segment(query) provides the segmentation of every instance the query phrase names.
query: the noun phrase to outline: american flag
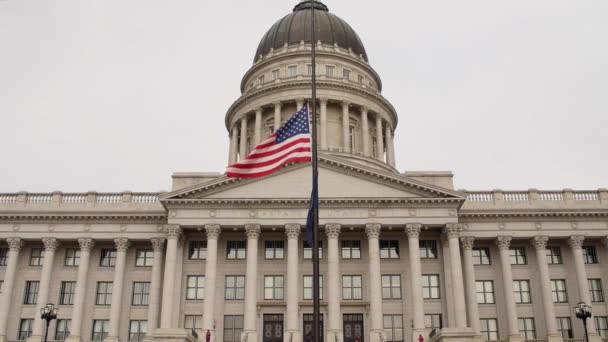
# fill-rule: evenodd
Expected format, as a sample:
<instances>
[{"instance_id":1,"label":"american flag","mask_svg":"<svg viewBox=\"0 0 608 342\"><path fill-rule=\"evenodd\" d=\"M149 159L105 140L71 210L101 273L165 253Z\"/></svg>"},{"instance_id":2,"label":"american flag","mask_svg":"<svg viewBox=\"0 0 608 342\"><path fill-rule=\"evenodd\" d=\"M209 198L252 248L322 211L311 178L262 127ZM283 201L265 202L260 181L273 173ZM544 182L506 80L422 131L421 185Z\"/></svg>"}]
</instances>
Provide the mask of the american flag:
<instances>
[{"instance_id":1,"label":"american flag","mask_svg":"<svg viewBox=\"0 0 608 342\"><path fill-rule=\"evenodd\" d=\"M272 174L288 164L310 162L312 158L311 141L308 111L308 106L305 105L281 127L258 145L255 148L245 159L235 164L228 166L227 171L227 176L233 178L259 178Z\"/></svg>"}]
</instances>

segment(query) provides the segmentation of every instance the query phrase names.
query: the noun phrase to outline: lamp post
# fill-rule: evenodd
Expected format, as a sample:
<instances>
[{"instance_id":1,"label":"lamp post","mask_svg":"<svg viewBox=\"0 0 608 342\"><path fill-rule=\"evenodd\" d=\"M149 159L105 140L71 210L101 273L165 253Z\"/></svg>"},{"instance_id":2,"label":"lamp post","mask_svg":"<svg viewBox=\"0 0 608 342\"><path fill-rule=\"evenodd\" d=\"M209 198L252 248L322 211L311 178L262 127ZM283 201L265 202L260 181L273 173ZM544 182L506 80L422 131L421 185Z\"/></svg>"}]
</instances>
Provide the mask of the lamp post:
<instances>
[{"instance_id":1,"label":"lamp post","mask_svg":"<svg viewBox=\"0 0 608 342\"><path fill-rule=\"evenodd\" d=\"M589 342L587 326L586 320L592 316L592 307L583 302L579 302L574 308L575 312L577 318L581 319L583 322L586 342Z\"/></svg>"},{"instance_id":2,"label":"lamp post","mask_svg":"<svg viewBox=\"0 0 608 342\"><path fill-rule=\"evenodd\" d=\"M48 332L49 326L51 321L57 318L58 309L57 308L56 309L54 304L50 303L48 303L42 308L41 309L41 318L45 320L46 320L46 324L45 337L44 342L47 342L48 336Z\"/></svg>"}]
</instances>

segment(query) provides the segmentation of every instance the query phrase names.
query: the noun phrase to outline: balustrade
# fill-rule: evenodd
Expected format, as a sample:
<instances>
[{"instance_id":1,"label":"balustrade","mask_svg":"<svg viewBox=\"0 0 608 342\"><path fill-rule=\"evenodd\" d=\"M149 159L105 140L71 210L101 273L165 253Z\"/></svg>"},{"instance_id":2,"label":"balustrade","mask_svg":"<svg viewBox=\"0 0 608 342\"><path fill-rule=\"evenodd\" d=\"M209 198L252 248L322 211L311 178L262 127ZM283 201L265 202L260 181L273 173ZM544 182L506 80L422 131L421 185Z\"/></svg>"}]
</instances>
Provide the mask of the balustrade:
<instances>
[{"instance_id":1,"label":"balustrade","mask_svg":"<svg viewBox=\"0 0 608 342\"><path fill-rule=\"evenodd\" d=\"M17 195L15 194L0 194L0 204L7 204L16 203L17 199Z\"/></svg>"}]
</instances>

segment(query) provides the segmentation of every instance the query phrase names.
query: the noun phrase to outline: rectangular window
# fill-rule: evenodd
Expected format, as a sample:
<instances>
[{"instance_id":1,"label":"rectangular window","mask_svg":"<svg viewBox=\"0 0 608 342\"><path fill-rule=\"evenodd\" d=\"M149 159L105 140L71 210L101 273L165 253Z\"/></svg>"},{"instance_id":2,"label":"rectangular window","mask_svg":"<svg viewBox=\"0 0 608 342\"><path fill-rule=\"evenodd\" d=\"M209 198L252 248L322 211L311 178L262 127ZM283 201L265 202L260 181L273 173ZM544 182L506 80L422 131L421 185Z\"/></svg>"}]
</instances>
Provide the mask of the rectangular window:
<instances>
[{"instance_id":1,"label":"rectangular window","mask_svg":"<svg viewBox=\"0 0 608 342\"><path fill-rule=\"evenodd\" d=\"M491 265L490 252L489 248L474 247L472 251L473 258L474 262L474 265Z\"/></svg>"},{"instance_id":2,"label":"rectangular window","mask_svg":"<svg viewBox=\"0 0 608 342\"><path fill-rule=\"evenodd\" d=\"M97 282L96 295L96 305L111 305L112 297L112 293L113 283L111 282Z\"/></svg>"},{"instance_id":3,"label":"rectangular window","mask_svg":"<svg viewBox=\"0 0 608 342\"><path fill-rule=\"evenodd\" d=\"M70 330L71 320L69 319L58 319L56 325L55 336L55 340L58 341L64 341L70 334Z\"/></svg>"},{"instance_id":4,"label":"rectangular window","mask_svg":"<svg viewBox=\"0 0 608 342\"><path fill-rule=\"evenodd\" d=\"M283 300L284 296L283 292L284 292L283 284L284 284L284 276L264 276L264 300Z\"/></svg>"},{"instance_id":5,"label":"rectangular window","mask_svg":"<svg viewBox=\"0 0 608 342\"><path fill-rule=\"evenodd\" d=\"M382 293L383 299L401 299L401 283L399 275L382 275L381 279L382 289Z\"/></svg>"},{"instance_id":6,"label":"rectangular window","mask_svg":"<svg viewBox=\"0 0 608 342\"><path fill-rule=\"evenodd\" d=\"M596 330L598 335L603 338L608 338L608 317L606 316L595 316L595 320Z\"/></svg>"},{"instance_id":7,"label":"rectangular window","mask_svg":"<svg viewBox=\"0 0 608 342\"><path fill-rule=\"evenodd\" d=\"M241 342L241 335L243 330L243 326L244 316L240 315L225 315L224 318L224 327L223 342Z\"/></svg>"},{"instance_id":8,"label":"rectangular window","mask_svg":"<svg viewBox=\"0 0 608 342\"><path fill-rule=\"evenodd\" d=\"M204 300L205 280L205 276L187 276L186 300Z\"/></svg>"},{"instance_id":9,"label":"rectangular window","mask_svg":"<svg viewBox=\"0 0 608 342\"><path fill-rule=\"evenodd\" d=\"M5 266L7 265L8 249L4 248L0 248L0 266Z\"/></svg>"},{"instance_id":10,"label":"rectangular window","mask_svg":"<svg viewBox=\"0 0 608 342\"><path fill-rule=\"evenodd\" d=\"M73 305L74 298L76 286L76 282L70 281L68 282L61 282L60 293L60 297L59 304L62 305Z\"/></svg>"},{"instance_id":11,"label":"rectangular window","mask_svg":"<svg viewBox=\"0 0 608 342\"><path fill-rule=\"evenodd\" d=\"M284 259L284 241L280 240L276 240L278 241L265 241L265 259L273 260L274 259Z\"/></svg>"},{"instance_id":12,"label":"rectangular window","mask_svg":"<svg viewBox=\"0 0 608 342\"><path fill-rule=\"evenodd\" d=\"M536 338L534 319L535 318L518 318L518 320L519 330L521 335L524 340L535 340Z\"/></svg>"},{"instance_id":13,"label":"rectangular window","mask_svg":"<svg viewBox=\"0 0 608 342\"><path fill-rule=\"evenodd\" d=\"M425 314L425 328L432 330L435 329L441 329L442 327L442 318L441 314Z\"/></svg>"},{"instance_id":14,"label":"rectangular window","mask_svg":"<svg viewBox=\"0 0 608 342\"><path fill-rule=\"evenodd\" d=\"M420 253L420 258L423 259L434 259L438 258L437 247L437 241L433 240L421 240L419 241Z\"/></svg>"},{"instance_id":15,"label":"rectangular window","mask_svg":"<svg viewBox=\"0 0 608 342\"><path fill-rule=\"evenodd\" d=\"M307 275L305 275L303 279L303 299L306 300L313 300L313 276ZM323 297L323 277L321 274L319 277L319 288L320 298L322 301Z\"/></svg>"},{"instance_id":16,"label":"rectangular window","mask_svg":"<svg viewBox=\"0 0 608 342\"><path fill-rule=\"evenodd\" d=\"M380 240L380 257L383 259L399 259L399 241L397 240Z\"/></svg>"},{"instance_id":17,"label":"rectangular window","mask_svg":"<svg viewBox=\"0 0 608 342\"><path fill-rule=\"evenodd\" d=\"M150 282L133 282L133 288L132 305L137 306L144 306L149 304L150 288Z\"/></svg>"},{"instance_id":18,"label":"rectangular window","mask_svg":"<svg viewBox=\"0 0 608 342\"><path fill-rule=\"evenodd\" d=\"M604 302L604 298L602 284L601 279L588 279L589 285L589 289L591 297L591 301L594 302Z\"/></svg>"},{"instance_id":19,"label":"rectangular window","mask_svg":"<svg viewBox=\"0 0 608 342\"><path fill-rule=\"evenodd\" d=\"M33 322L35 321L32 319L22 319L21 318L19 327L18 340L27 340L32 334Z\"/></svg>"},{"instance_id":20,"label":"rectangular window","mask_svg":"<svg viewBox=\"0 0 608 342\"><path fill-rule=\"evenodd\" d=\"M552 279L551 282L552 294L553 302L556 303L567 303L568 301L567 290L566 285L566 281L562 279Z\"/></svg>"},{"instance_id":21,"label":"rectangular window","mask_svg":"<svg viewBox=\"0 0 608 342\"><path fill-rule=\"evenodd\" d=\"M102 341L107 337L109 330L109 320L94 320L93 322L92 341Z\"/></svg>"},{"instance_id":22,"label":"rectangular window","mask_svg":"<svg viewBox=\"0 0 608 342\"><path fill-rule=\"evenodd\" d=\"M143 320L132 320L130 321L129 330L129 341L142 341L146 335L147 329L147 321Z\"/></svg>"},{"instance_id":23,"label":"rectangular window","mask_svg":"<svg viewBox=\"0 0 608 342\"><path fill-rule=\"evenodd\" d=\"M513 280L513 288L515 296L515 300L517 304L531 303L531 297L529 280Z\"/></svg>"},{"instance_id":24,"label":"rectangular window","mask_svg":"<svg viewBox=\"0 0 608 342\"><path fill-rule=\"evenodd\" d=\"M31 250L30 261L29 265L32 266L42 266L44 261L44 249L40 248L32 248Z\"/></svg>"},{"instance_id":25,"label":"rectangular window","mask_svg":"<svg viewBox=\"0 0 608 342\"><path fill-rule=\"evenodd\" d=\"M265 81L265 75L262 75L258 77L258 85L262 85Z\"/></svg>"},{"instance_id":26,"label":"rectangular window","mask_svg":"<svg viewBox=\"0 0 608 342\"><path fill-rule=\"evenodd\" d=\"M570 339L574 338L571 321L570 317L557 317L556 319L557 323L557 327L563 339Z\"/></svg>"},{"instance_id":27,"label":"rectangular window","mask_svg":"<svg viewBox=\"0 0 608 342\"><path fill-rule=\"evenodd\" d=\"M184 328L189 331L194 331L198 333L200 335L202 332L202 315L185 315L184 318Z\"/></svg>"},{"instance_id":28,"label":"rectangular window","mask_svg":"<svg viewBox=\"0 0 608 342\"><path fill-rule=\"evenodd\" d=\"M26 281L24 295L24 304L29 305L33 305L37 304L37 300L39 288L39 281Z\"/></svg>"},{"instance_id":29,"label":"rectangular window","mask_svg":"<svg viewBox=\"0 0 608 342\"><path fill-rule=\"evenodd\" d=\"M189 250L188 259L191 260L202 260L206 259L207 255L207 241L190 241L189 244Z\"/></svg>"},{"instance_id":30,"label":"rectangular window","mask_svg":"<svg viewBox=\"0 0 608 342\"><path fill-rule=\"evenodd\" d=\"M334 77L335 75L335 67L333 66L327 65L326 68L326 76L329 77Z\"/></svg>"},{"instance_id":31,"label":"rectangular window","mask_svg":"<svg viewBox=\"0 0 608 342\"><path fill-rule=\"evenodd\" d=\"M383 315L383 326L387 342L404 342L403 325L403 319L402 315Z\"/></svg>"},{"instance_id":32,"label":"rectangular window","mask_svg":"<svg viewBox=\"0 0 608 342\"><path fill-rule=\"evenodd\" d=\"M481 328L481 332L486 341L494 341L499 340L498 329L497 319L495 318L482 318L481 320L480 318Z\"/></svg>"},{"instance_id":33,"label":"rectangular window","mask_svg":"<svg viewBox=\"0 0 608 342\"><path fill-rule=\"evenodd\" d=\"M225 286L225 300L244 300L245 276L226 276L225 281L226 281Z\"/></svg>"},{"instance_id":34,"label":"rectangular window","mask_svg":"<svg viewBox=\"0 0 608 342\"><path fill-rule=\"evenodd\" d=\"M100 266L103 267L113 267L115 266L117 251L116 253L116 249L102 249L101 251Z\"/></svg>"},{"instance_id":35,"label":"rectangular window","mask_svg":"<svg viewBox=\"0 0 608 342\"><path fill-rule=\"evenodd\" d=\"M303 317L303 329L304 331L303 342L314 342L313 339L313 315L311 314L304 314ZM319 330L319 339L320 341L324 341L323 332L323 314L320 314L319 319L320 319Z\"/></svg>"},{"instance_id":36,"label":"rectangular window","mask_svg":"<svg viewBox=\"0 0 608 342\"><path fill-rule=\"evenodd\" d=\"M238 240L240 241L228 241L227 244L227 259L245 259L246 257L246 241L242 240Z\"/></svg>"},{"instance_id":37,"label":"rectangular window","mask_svg":"<svg viewBox=\"0 0 608 342\"><path fill-rule=\"evenodd\" d=\"M154 251L151 249L139 249L137 250L136 251L136 261L135 266L140 267L152 267L153 265Z\"/></svg>"},{"instance_id":38,"label":"rectangular window","mask_svg":"<svg viewBox=\"0 0 608 342\"><path fill-rule=\"evenodd\" d=\"M78 249L73 248L69 248L65 250L65 253L64 266L79 266L80 254L80 250Z\"/></svg>"},{"instance_id":39,"label":"rectangular window","mask_svg":"<svg viewBox=\"0 0 608 342\"><path fill-rule=\"evenodd\" d=\"M525 250L525 248L521 247L514 247L510 248L510 257L511 265L523 265L527 264L527 260Z\"/></svg>"},{"instance_id":40,"label":"rectangular window","mask_svg":"<svg viewBox=\"0 0 608 342\"><path fill-rule=\"evenodd\" d=\"M343 240L342 243L342 258L345 259L360 259L361 257L361 241L357 240Z\"/></svg>"},{"instance_id":41,"label":"rectangular window","mask_svg":"<svg viewBox=\"0 0 608 342\"><path fill-rule=\"evenodd\" d=\"M288 77L296 77L297 75L297 66L293 65L294 66L288 66L288 70L287 68L288 73Z\"/></svg>"},{"instance_id":42,"label":"rectangular window","mask_svg":"<svg viewBox=\"0 0 608 342\"><path fill-rule=\"evenodd\" d=\"M350 80L351 71L347 69L343 69L343 78L349 80Z\"/></svg>"},{"instance_id":43,"label":"rectangular window","mask_svg":"<svg viewBox=\"0 0 608 342\"><path fill-rule=\"evenodd\" d=\"M305 239L304 243L303 252L303 258L306 259L312 259L312 246L309 246L307 241ZM322 241L318 241L319 247L318 251L319 257L319 259L322 259L323 255L323 247L322 249L323 244Z\"/></svg>"},{"instance_id":44,"label":"rectangular window","mask_svg":"<svg viewBox=\"0 0 608 342\"><path fill-rule=\"evenodd\" d=\"M342 275L342 292L344 300L362 300L362 275Z\"/></svg>"},{"instance_id":45,"label":"rectangular window","mask_svg":"<svg viewBox=\"0 0 608 342\"><path fill-rule=\"evenodd\" d=\"M0 295L3 291L3 280L0 280Z\"/></svg>"},{"instance_id":46,"label":"rectangular window","mask_svg":"<svg viewBox=\"0 0 608 342\"><path fill-rule=\"evenodd\" d=\"M440 292L439 275L422 275L423 299L440 299Z\"/></svg>"},{"instance_id":47,"label":"rectangular window","mask_svg":"<svg viewBox=\"0 0 608 342\"><path fill-rule=\"evenodd\" d=\"M364 77L362 75L358 75L358 83L363 84L364 82Z\"/></svg>"},{"instance_id":48,"label":"rectangular window","mask_svg":"<svg viewBox=\"0 0 608 342\"><path fill-rule=\"evenodd\" d=\"M493 281L489 280L482 280L476 281L476 285L477 303L480 304L495 304L495 295L494 290Z\"/></svg>"},{"instance_id":49,"label":"rectangular window","mask_svg":"<svg viewBox=\"0 0 608 342\"><path fill-rule=\"evenodd\" d=\"M271 72L271 76L272 80L276 80L280 78L280 70L278 69L276 69Z\"/></svg>"},{"instance_id":50,"label":"rectangular window","mask_svg":"<svg viewBox=\"0 0 608 342\"><path fill-rule=\"evenodd\" d=\"M563 264L563 261L560 247L547 247L546 252L547 260L548 264L554 265L557 264Z\"/></svg>"},{"instance_id":51,"label":"rectangular window","mask_svg":"<svg viewBox=\"0 0 608 342\"><path fill-rule=\"evenodd\" d=\"M596 250L594 246L583 246L582 250L583 252L583 256L585 264L596 264L598 263L598 259Z\"/></svg>"}]
</instances>

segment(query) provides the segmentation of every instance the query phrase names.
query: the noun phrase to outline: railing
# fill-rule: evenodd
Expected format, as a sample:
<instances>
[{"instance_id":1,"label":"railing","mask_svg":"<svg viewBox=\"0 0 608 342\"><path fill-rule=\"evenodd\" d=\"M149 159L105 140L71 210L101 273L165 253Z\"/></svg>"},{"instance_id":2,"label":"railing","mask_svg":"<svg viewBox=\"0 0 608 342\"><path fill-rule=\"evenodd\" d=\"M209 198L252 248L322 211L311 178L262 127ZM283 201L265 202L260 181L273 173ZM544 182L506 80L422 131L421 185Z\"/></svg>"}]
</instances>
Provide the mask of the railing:
<instances>
[{"instance_id":1,"label":"railing","mask_svg":"<svg viewBox=\"0 0 608 342\"><path fill-rule=\"evenodd\" d=\"M563 201L564 197L562 192L554 191L542 191L544 192L539 192L539 200L544 201Z\"/></svg>"},{"instance_id":2,"label":"railing","mask_svg":"<svg viewBox=\"0 0 608 342\"><path fill-rule=\"evenodd\" d=\"M63 194L62 199L62 203L71 204L79 204L86 203L87 201L87 194Z\"/></svg>"},{"instance_id":3,"label":"railing","mask_svg":"<svg viewBox=\"0 0 608 342\"><path fill-rule=\"evenodd\" d=\"M493 201L494 197L492 192L476 192L474 193L469 193L467 197L467 200L474 202L480 202Z\"/></svg>"},{"instance_id":4,"label":"railing","mask_svg":"<svg viewBox=\"0 0 608 342\"><path fill-rule=\"evenodd\" d=\"M505 192L504 195L504 199L505 201L516 202L524 202L529 200L529 196L528 192Z\"/></svg>"},{"instance_id":5,"label":"railing","mask_svg":"<svg viewBox=\"0 0 608 342\"><path fill-rule=\"evenodd\" d=\"M578 201L595 201L599 200L599 196L598 192L594 191L580 191L574 193L574 199Z\"/></svg>"},{"instance_id":6,"label":"railing","mask_svg":"<svg viewBox=\"0 0 608 342\"><path fill-rule=\"evenodd\" d=\"M0 204L7 204L16 203L17 199L17 195L15 194L0 194Z\"/></svg>"},{"instance_id":7,"label":"railing","mask_svg":"<svg viewBox=\"0 0 608 342\"><path fill-rule=\"evenodd\" d=\"M99 194L98 193L96 202L98 203L105 204L113 204L120 203L122 200L122 195L120 194Z\"/></svg>"},{"instance_id":8,"label":"railing","mask_svg":"<svg viewBox=\"0 0 608 342\"><path fill-rule=\"evenodd\" d=\"M98 193L94 192L82 193L64 193L60 192L46 193L33 193L21 192L19 193L0 193L0 205L60 205L67 205L71 206L76 205L85 205L89 204L96 205L119 205L121 204L150 205L159 203L159 193L133 193L129 192L119 193Z\"/></svg>"},{"instance_id":9,"label":"railing","mask_svg":"<svg viewBox=\"0 0 608 342\"><path fill-rule=\"evenodd\" d=\"M147 204L158 203L158 194L134 194L132 198L132 202L134 203Z\"/></svg>"},{"instance_id":10,"label":"railing","mask_svg":"<svg viewBox=\"0 0 608 342\"><path fill-rule=\"evenodd\" d=\"M596 191L575 191L571 190L555 191L539 191L535 190L525 191L503 191L499 190L493 191L469 191L463 190L467 195L467 200L471 202L491 202L495 201L514 202L527 202L532 200L539 201L564 201L568 200L573 201L604 201L608 200L608 190L601 189Z\"/></svg>"},{"instance_id":11,"label":"railing","mask_svg":"<svg viewBox=\"0 0 608 342\"><path fill-rule=\"evenodd\" d=\"M28 203L44 204L49 203L52 201L52 195L50 194L29 194L27 198Z\"/></svg>"}]
</instances>

